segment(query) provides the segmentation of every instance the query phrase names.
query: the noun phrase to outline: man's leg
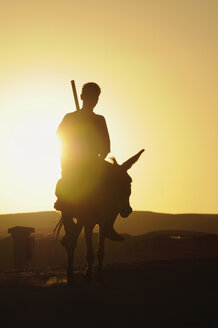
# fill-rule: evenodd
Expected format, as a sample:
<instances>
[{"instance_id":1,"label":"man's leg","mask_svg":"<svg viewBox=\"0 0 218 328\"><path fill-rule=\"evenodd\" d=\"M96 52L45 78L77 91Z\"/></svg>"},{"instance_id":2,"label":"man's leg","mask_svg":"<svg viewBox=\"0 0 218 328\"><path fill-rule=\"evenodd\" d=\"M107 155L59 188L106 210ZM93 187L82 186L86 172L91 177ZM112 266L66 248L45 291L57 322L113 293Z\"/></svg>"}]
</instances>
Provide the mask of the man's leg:
<instances>
[{"instance_id":1,"label":"man's leg","mask_svg":"<svg viewBox=\"0 0 218 328\"><path fill-rule=\"evenodd\" d=\"M118 214L116 212L114 215L108 216L105 220L103 226L104 224L104 231L105 237L113 241L123 241L124 239L123 237L118 234L115 230L113 226Z\"/></svg>"}]
</instances>

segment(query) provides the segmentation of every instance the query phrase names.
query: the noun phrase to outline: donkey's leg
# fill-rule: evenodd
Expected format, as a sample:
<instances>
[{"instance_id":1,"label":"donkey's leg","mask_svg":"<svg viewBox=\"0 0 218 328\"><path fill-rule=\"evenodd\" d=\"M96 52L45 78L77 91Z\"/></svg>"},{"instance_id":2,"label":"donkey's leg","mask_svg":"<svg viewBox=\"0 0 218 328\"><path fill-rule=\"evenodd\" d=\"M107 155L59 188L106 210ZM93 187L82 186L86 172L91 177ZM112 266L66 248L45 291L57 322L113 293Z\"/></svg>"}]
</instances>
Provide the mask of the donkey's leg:
<instances>
[{"instance_id":1,"label":"donkey's leg","mask_svg":"<svg viewBox=\"0 0 218 328\"><path fill-rule=\"evenodd\" d=\"M67 253L67 257L68 261L67 266L67 281L68 285L72 285L73 283L73 258L74 252L77 242L78 237L84 225L78 222L77 223L77 224L74 223L72 218L68 215L64 214L66 215L62 215L63 222L66 235L65 240L63 244L66 249Z\"/></svg>"},{"instance_id":2,"label":"donkey's leg","mask_svg":"<svg viewBox=\"0 0 218 328\"><path fill-rule=\"evenodd\" d=\"M69 285L72 285L73 283L73 269L74 253L77 243L78 238L80 233L81 233L83 226L83 224L79 222L78 221L76 225L75 223L75 229L74 231L71 239L69 245L67 252L68 252L68 261L67 276L67 280Z\"/></svg>"},{"instance_id":3,"label":"donkey's leg","mask_svg":"<svg viewBox=\"0 0 218 328\"><path fill-rule=\"evenodd\" d=\"M84 228L86 242L87 250L87 257L88 267L85 276L86 281L89 283L91 282L92 276L92 268L94 260L94 256L92 240L92 233L94 226L92 225L85 225Z\"/></svg>"},{"instance_id":4,"label":"donkey's leg","mask_svg":"<svg viewBox=\"0 0 218 328\"><path fill-rule=\"evenodd\" d=\"M74 251L72 246L71 248L71 243L74 227L75 229L75 223L73 222L73 218L67 213L62 212L62 216L65 233L65 235L62 240L61 242L64 247L65 247L67 254L67 268L66 272L67 276L67 281L68 285L72 285L73 283L73 253Z\"/></svg>"},{"instance_id":5,"label":"donkey's leg","mask_svg":"<svg viewBox=\"0 0 218 328\"><path fill-rule=\"evenodd\" d=\"M71 240L74 233L76 224L74 222L72 217L70 213L66 212L62 212L62 216L63 224L65 232L65 236L62 238L61 243L66 249Z\"/></svg>"},{"instance_id":6,"label":"donkey's leg","mask_svg":"<svg viewBox=\"0 0 218 328\"><path fill-rule=\"evenodd\" d=\"M99 239L97 255L98 263L97 281L99 284L103 284L104 281L103 276L103 264L104 256L105 238L105 232L103 227L101 226L99 226Z\"/></svg>"}]
</instances>

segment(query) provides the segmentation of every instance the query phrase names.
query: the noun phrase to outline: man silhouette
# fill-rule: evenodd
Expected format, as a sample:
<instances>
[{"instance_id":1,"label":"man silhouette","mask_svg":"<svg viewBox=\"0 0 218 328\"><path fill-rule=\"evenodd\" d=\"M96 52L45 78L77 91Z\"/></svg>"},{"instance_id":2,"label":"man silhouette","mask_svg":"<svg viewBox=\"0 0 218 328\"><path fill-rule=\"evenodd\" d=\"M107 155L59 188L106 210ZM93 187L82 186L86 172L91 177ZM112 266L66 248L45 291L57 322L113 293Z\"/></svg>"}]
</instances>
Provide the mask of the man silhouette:
<instances>
[{"instance_id":1,"label":"man silhouette","mask_svg":"<svg viewBox=\"0 0 218 328\"><path fill-rule=\"evenodd\" d=\"M110 140L106 122L103 116L95 114L93 111L98 101L101 90L99 86L95 83L91 82L85 84L82 89L81 98L83 102L82 108L81 110L66 114L58 128L57 132L61 139L62 145L61 165L62 169L62 174L72 172L72 166L89 162L100 158L104 160L110 151Z\"/></svg>"},{"instance_id":2,"label":"man silhouette","mask_svg":"<svg viewBox=\"0 0 218 328\"><path fill-rule=\"evenodd\" d=\"M93 111L98 101L101 90L99 86L93 82L85 83L82 89L81 98L83 104L82 109L65 115L58 128L57 133L60 138L62 147L61 156L61 163L62 177L57 184L56 191L57 200L54 207L59 210L61 209L65 232L73 231L74 225L72 218L72 214L74 211L72 203L77 204L81 199L85 205L85 197L89 197L102 182L104 168L103 161L110 152L110 139L105 119L103 116L95 114ZM122 240L113 228L113 222L109 227L107 237L113 240ZM61 243L65 243L67 237L64 237Z\"/></svg>"}]
</instances>

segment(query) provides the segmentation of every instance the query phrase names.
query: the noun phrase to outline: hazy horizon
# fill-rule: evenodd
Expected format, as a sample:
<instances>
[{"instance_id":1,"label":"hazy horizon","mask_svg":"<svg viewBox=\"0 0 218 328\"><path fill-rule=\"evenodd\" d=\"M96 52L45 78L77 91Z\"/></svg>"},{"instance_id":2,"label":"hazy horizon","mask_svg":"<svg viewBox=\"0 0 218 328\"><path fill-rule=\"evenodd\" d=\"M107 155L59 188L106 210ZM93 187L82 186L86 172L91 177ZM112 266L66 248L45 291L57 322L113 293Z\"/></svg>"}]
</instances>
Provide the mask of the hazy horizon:
<instances>
[{"instance_id":1,"label":"hazy horizon","mask_svg":"<svg viewBox=\"0 0 218 328\"><path fill-rule=\"evenodd\" d=\"M218 212L199 212L161 212L157 211L147 210L139 209L141 210L133 210L133 212L140 212L162 214L167 214L176 215L183 214L187 214L206 215L218 215ZM50 210L45 210L33 211L15 212L0 213L0 217L4 215L11 214L20 214L37 213L52 212L61 213L55 210L56 209L52 209Z\"/></svg>"},{"instance_id":2,"label":"hazy horizon","mask_svg":"<svg viewBox=\"0 0 218 328\"><path fill-rule=\"evenodd\" d=\"M203 233L218 234L218 214L181 213L177 214L152 212L146 211L135 211L127 218L122 218L118 216L114 225L115 229L120 233L126 233L132 235L140 235L156 231L187 231L199 233ZM0 237L8 236L8 229L14 226L26 226L35 228L35 234L51 234L60 218L60 212L52 211L45 211L47 212L15 213L0 215ZM98 232L98 227L96 227L94 232Z\"/></svg>"}]
</instances>

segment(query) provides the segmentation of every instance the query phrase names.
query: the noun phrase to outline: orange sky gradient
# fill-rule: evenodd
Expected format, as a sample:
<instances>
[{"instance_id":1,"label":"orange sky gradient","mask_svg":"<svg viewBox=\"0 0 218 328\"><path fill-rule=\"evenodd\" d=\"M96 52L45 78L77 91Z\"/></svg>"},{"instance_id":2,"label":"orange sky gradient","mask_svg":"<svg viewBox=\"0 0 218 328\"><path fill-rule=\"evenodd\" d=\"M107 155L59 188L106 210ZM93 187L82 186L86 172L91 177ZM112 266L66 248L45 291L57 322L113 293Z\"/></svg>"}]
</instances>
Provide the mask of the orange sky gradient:
<instances>
[{"instance_id":1,"label":"orange sky gradient","mask_svg":"<svg viewBox=\"0 0 218 328\"><path fill-rule=\"evenodd\" d=\"M210 213L218 213L218 154L217 149L218 137L217 78L218 38L218 2L214 0L138 0L134 1L116 0L109 1L91 0L70 1L42 0L33 1L21 0L1 0L0 23L1 57L0 66L0 106L1 110L0 133L1 162L0 167L0 213L52 210L55 199L54 193L56 182L60 175L58 144L56 138L56 129L65 114L75 109L70 82L74 78L79 93L83 84L90 81L96 81L103 89L95 112L105 116L111 137L112 153L120 163L143 148L147 150L129 172L133 180L131 203L134 210L144 210L175 213L187 212Z\"/></svg>"}]
</instances>

